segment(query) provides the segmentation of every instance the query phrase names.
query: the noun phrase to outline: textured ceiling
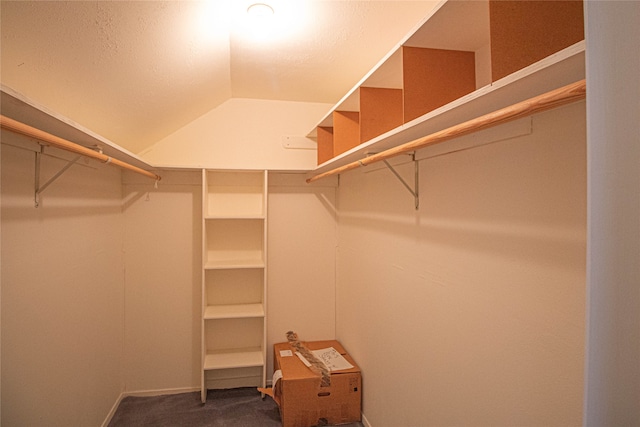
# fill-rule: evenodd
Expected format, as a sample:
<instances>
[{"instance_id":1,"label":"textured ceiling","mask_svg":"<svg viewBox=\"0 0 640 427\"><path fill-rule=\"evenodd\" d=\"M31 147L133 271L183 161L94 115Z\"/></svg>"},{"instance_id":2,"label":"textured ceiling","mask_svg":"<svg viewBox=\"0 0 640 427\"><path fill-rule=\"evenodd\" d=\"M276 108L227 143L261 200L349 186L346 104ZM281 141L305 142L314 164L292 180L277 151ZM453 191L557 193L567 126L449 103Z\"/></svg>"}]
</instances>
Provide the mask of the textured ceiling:
<instances>
[{"instance_id":1,"label":"textured ceiling","mask_svg":"<svg viewBox=\"0 0 640 427\"><path fill-rule=\"evenodd\" d=\"M251 0L168 1L2 1L0 5L1 27L1 80L3 84L135 153L142 150L231 98L247 98L335 103L388 52L417 25L434 5L434 1L348 1L272 0L275 12L271 36L257 40L246 32L257 25L247 22L246 10Z\"/></svg>"}]
</instances>

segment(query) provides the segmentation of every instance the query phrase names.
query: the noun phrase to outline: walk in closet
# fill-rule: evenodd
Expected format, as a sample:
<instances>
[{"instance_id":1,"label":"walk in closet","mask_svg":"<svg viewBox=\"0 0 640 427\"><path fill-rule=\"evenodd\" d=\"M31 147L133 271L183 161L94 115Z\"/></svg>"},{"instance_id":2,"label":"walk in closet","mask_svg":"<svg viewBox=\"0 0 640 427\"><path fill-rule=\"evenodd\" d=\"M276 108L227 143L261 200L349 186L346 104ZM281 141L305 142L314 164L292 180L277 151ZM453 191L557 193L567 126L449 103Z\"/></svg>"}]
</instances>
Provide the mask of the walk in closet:
<instances>
[{"instance_id":1,"label":"walk in closet","mask_svg":"<svg viewBox=\"0 0 640 427\"><path fill-rule=\"evenodd\" d=\"M124 399L190 392L194 406L217 405L215 389L270 387L275 343L285 341L288 329L309 341L337 339L362 368L362 423L368 427L423 425L612 425L637 420L637 310L638 197L638 77L639 3L620 1L443 0L423 3L420 14L406 8L401 32L344 80L319 73L318 60L346 71L341 56L296 55L291 46L304 44L301 36L268 60L290 56L308 68L307 85L291 85L298 95L312 97L305 89L322 80L340 86L330 99L266 98L278 84L279 68L262 67L253 75L230 69L260 62L256 53L225 34L220 48L208 50L168 31L147 54L158 55L176 72L198 67L197 62L170 62L170 47L208 57L203 75L174 78L138 55L119 26L150 17L137 2L102 2L97 7L63 2L3 2L3 28L11 15L13 29L3 34L3 48L12 47L14 63L2 62L2 424L107 426ZM162 77L164 91L154 91L122 78L112 91L141 91L135 105L146 106L158 138L138 150L120 146L70 118L52 100L62 96L108 122L121 111L79 92L97 77L77 64L82 55L58 55L78 93L48 81L57 62L37 63L39 50L22 48L27 32L51 47L60 40L48 34L71 34L96 52L92 62L106 69L133 61ZM361 2L337 2L354 14L327 26L347 44L385 24L386 12L402 7ZM38 20L50 10L80 19L97 38L83 39L55 20L35 33L27 14L38 11ZM163 111L141 93L169 98L185 112L176 128L162 134ZM216 106L176 101L173 90L222 99ZM347 25L356 14L375 10L379 21L366 21L367 28ZM203 82L222 69L225 80L205 87ZM49 393L34 407L33 384ZM158 6L158 22L174 17ZM232 53L232 61L206 56ZM113 128L128 123L113 119ZM127 65L116 70L138 72Z\"/></svg>"}]
</instances>

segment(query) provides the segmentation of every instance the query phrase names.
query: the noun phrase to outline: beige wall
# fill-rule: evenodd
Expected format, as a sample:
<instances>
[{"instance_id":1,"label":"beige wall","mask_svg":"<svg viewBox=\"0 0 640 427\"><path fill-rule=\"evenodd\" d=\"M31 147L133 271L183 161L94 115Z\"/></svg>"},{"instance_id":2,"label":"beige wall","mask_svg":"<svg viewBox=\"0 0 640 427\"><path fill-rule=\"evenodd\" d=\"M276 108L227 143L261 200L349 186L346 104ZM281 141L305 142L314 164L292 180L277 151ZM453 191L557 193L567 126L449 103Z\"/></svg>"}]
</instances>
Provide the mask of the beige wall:
<instances>
[{"instance_id":1,"label":"beige wall","mask_svg":"<svg viewBox=\"0 0 640 427\"><path fill-rule=\"evenodd\" d=\"M235 99L228 101L157 143L139 155L150 164L159 165L204 168L237 169L305 170L314 168L316 164L316 151L312 149L288 149L283 146L282 137L305 137L323 115L332 107L328 104L248 99Z\"/></svg>"},{"instance_id":2,"label":"beige wall","mask_svg":"<svg viewBox=\"0 0 640 427\"><path fill-rule=\"evenodd\" d=\"M335 339L335 256L336 236L335 197L337 181L331 179L312 185L305 184L305 174L294 174L270 173L269 178L268 219L268 359L267 378L270 379L273 371L273 344L286 341L286 331L293 330L304 340L316 340Z\"/></svg>"},{"instance_id":3,"label":"beige wall","mask_svg":"<svg viewBox=\"0 0 640 427\"><path fill-rule=\"evenodd\" d=\"M2 157L2 424L8 426L95 426L101 424L122 391L123 381L124 273L122 267L123 224L121 213L121 172L115 168L82 161L67 171L43 193L41 206L36 210L33 199L34 173L34 153L4 144L12 139L3 134ZM57 172L66 162L47 156L42 159L42 183Z\"/></svg>"},{"instance_id":4,"label":"beige wall","mask_svg":"<svg viewBox=\"0 0 640 427\"><path fill-rule=\"evenodd\" d=\"M585 198L584 103L535 116L531 134L434 158L427 149L421 153L421 209L414 212L412 197L387 170L375 167L342 175L336 203L336 181L308 187L301 175L271 174L269 202L269 345L282 340L285 331L294 329L305 339L339 338L365 371L364 412L372 426L431 424L503 425L580 424L581 416L584 315ZM33 152L3 145L2 192L2 354L3 422L37 424L46 418L49 425L100 424L121 392L161 391L199 386L199 246L200 172L165 172L158 189L145 179L121 174L116 168L74 166L45 193L41 209L32 208ZM34 383L42 390L66 390L33 404ZM48 157L43 163L44 177L55 173L64 163ZM398 167L409 179L410 163Z\"/></svg>"},{"instance_id":5,"label":"beige wall","mask_svg":"<svg viewBox=\"0 0 640 427\"><path fill-rule=\"evenodd\" d=\"M585 102L533 116L531 134L432 158L428 149L417 154L428 157L420 162L420 211L414 211L412 195L384 168L369 167L341 175L339 193L336 311L336 334L363 369L363 412L372 426L458 425L489 426L581 425L582 412L584 344L586 205ZM397 169L411 181L412 164L403 164Z\"/></svg>"},{"instance_id":6,"label":"beige wall","mask_svg":"<svg viewBox=\"0 0 640 427\"><path fill-rule=\"evenodd\" d=\"M162 179L157 190L148 180L127 173L124 177L124 203L126 282L125 370L126 392L166 391L199 387L200 353L200 276L201 172L161 171ZM330 180L319 185L309 186L304 181L305 174L271 173L269 177L268 216L268 345L284 341L286 331L293 329L306 339L332 339L335 335L334 287L335 265L335 181ZM268 350L267 378L272 377L272 351Z\"/></svg>"},{"instance_id":7,"label":"beige wall","mask_svg":"<svg viewBox=\"0 0 640 427\"><path fill-rule=\"evenodd\" d=\"M637 55L627 55L640 49L640 2L605 2L587 1L585 5L587 32L587 120L589 180L589 205L587 273L588 280L587 337L588 344L585 377L585 398L584 425L589 427L638 425L640 418L640 304L640 130L640 61Z\"/></svg>"},{"instance_id":8,"label":"beige wall","mask_svg":"<svg viewBox=\"0 0 640 427\"><path fill-rule=\"evenodd\" d=\"M100 425L122 393L161 393L199 388L200 352L200 255L201 171L161 171L163 178L156 190L150 180L103 165L73 166L45 192L40 209L33 208L33 152L3 145L2 208L2 297L3 421L10 425ZM335 180L308 187L302 174L270 174L269 205L269 345L283 340L288 329L296 330L306 339L327 339L335 337L334 287L335 265ZM47 157L43 161L43 181L55 173L65 162ZM269 351L269 378L272 364Z\"/></svg>"},{"instance_id":9,"label":"beige wall","mask_svg":"<svg viewBox=\"0 0 640 427\"><path fill-rule=\"evenodd\" d=\"M123 182L123 212L125 237L124 246L126 276L125 291L125 360L124 375L126 392L167 391L199 387L200 351L201 234L201 173L161 171L162 180L156 189L152 180L126 172Z\"/></svg>"}]
</instances>

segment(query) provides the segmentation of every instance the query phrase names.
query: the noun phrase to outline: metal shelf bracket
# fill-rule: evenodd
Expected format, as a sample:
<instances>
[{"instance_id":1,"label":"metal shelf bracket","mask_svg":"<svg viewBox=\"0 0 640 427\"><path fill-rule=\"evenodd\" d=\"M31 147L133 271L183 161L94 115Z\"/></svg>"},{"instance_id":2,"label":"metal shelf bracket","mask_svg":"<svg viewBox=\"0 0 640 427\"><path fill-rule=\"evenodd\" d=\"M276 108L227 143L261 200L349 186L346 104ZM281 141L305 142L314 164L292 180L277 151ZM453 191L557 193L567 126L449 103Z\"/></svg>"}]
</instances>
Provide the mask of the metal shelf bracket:
<instances>
[{"instance_id":1,"label":"metal shelf bracket","mask_svg":"<svg viewBox=\"0 0 640 427\"><path fill-rule=\"evenodd\" d=\"M35 208L38 208L40 204L40 195L56 180L74 164L83 156L80 155L68 161L68 163L59 171L55 174L47 181L44 184L40 185L40 173L41 157L44 151L44 147L45 146L41 145L40 150L35 152L35 179L34 200Z\"/></svg>"},{"instance_id":2,"label":"metal shelf bracket","mask_svg":"<svg viewBox=\"0 0 640 427\"><path fill-rule=\"evenodd\" d=\"M400 175L386 159L382 159L384 163L387 167L396 177L411 194L414 198L415 205L415 209L418 210L419 208L419 166L416 160L415 156L415 152L408 154L411 156L414 166L414 188L411 187Z\"/></svg>"}]
</instances>

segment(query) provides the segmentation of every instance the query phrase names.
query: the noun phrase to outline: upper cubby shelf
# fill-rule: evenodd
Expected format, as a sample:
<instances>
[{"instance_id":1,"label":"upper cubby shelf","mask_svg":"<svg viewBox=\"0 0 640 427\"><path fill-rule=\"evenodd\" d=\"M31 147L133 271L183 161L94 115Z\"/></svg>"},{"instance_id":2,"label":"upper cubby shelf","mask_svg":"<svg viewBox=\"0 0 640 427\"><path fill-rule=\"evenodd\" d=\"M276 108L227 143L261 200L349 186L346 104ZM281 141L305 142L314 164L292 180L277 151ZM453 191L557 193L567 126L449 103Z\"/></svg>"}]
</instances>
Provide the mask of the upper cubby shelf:
<instances>
[{"instance_id":1,"label":"upper cubby shelf","mask_svg":"<svg viewBox=\"0 0 640 427\"><path fill-rule=\"evenodd\" d=\"M308 135L318 140L318 167L312 171L313 176L363 158L368 154L382 151L456 124L482 115L584 78L584 25L582 1L562 1L446 0L437 4L429 15L370 71L356 86L343 97Z\"/></svg>"},{"instance_id":2,"label":"upper cubby shelf","mask_svg":"<svg viewBox=\"0 0 640 427\"><path fill-rule=\"evenodd\" d=\"M205 194L205 218L265 218L265 176L264 171L220 171L208 170L206 174L206 181L204 185L207 190Z\"/></svg>"}]
</instances>

